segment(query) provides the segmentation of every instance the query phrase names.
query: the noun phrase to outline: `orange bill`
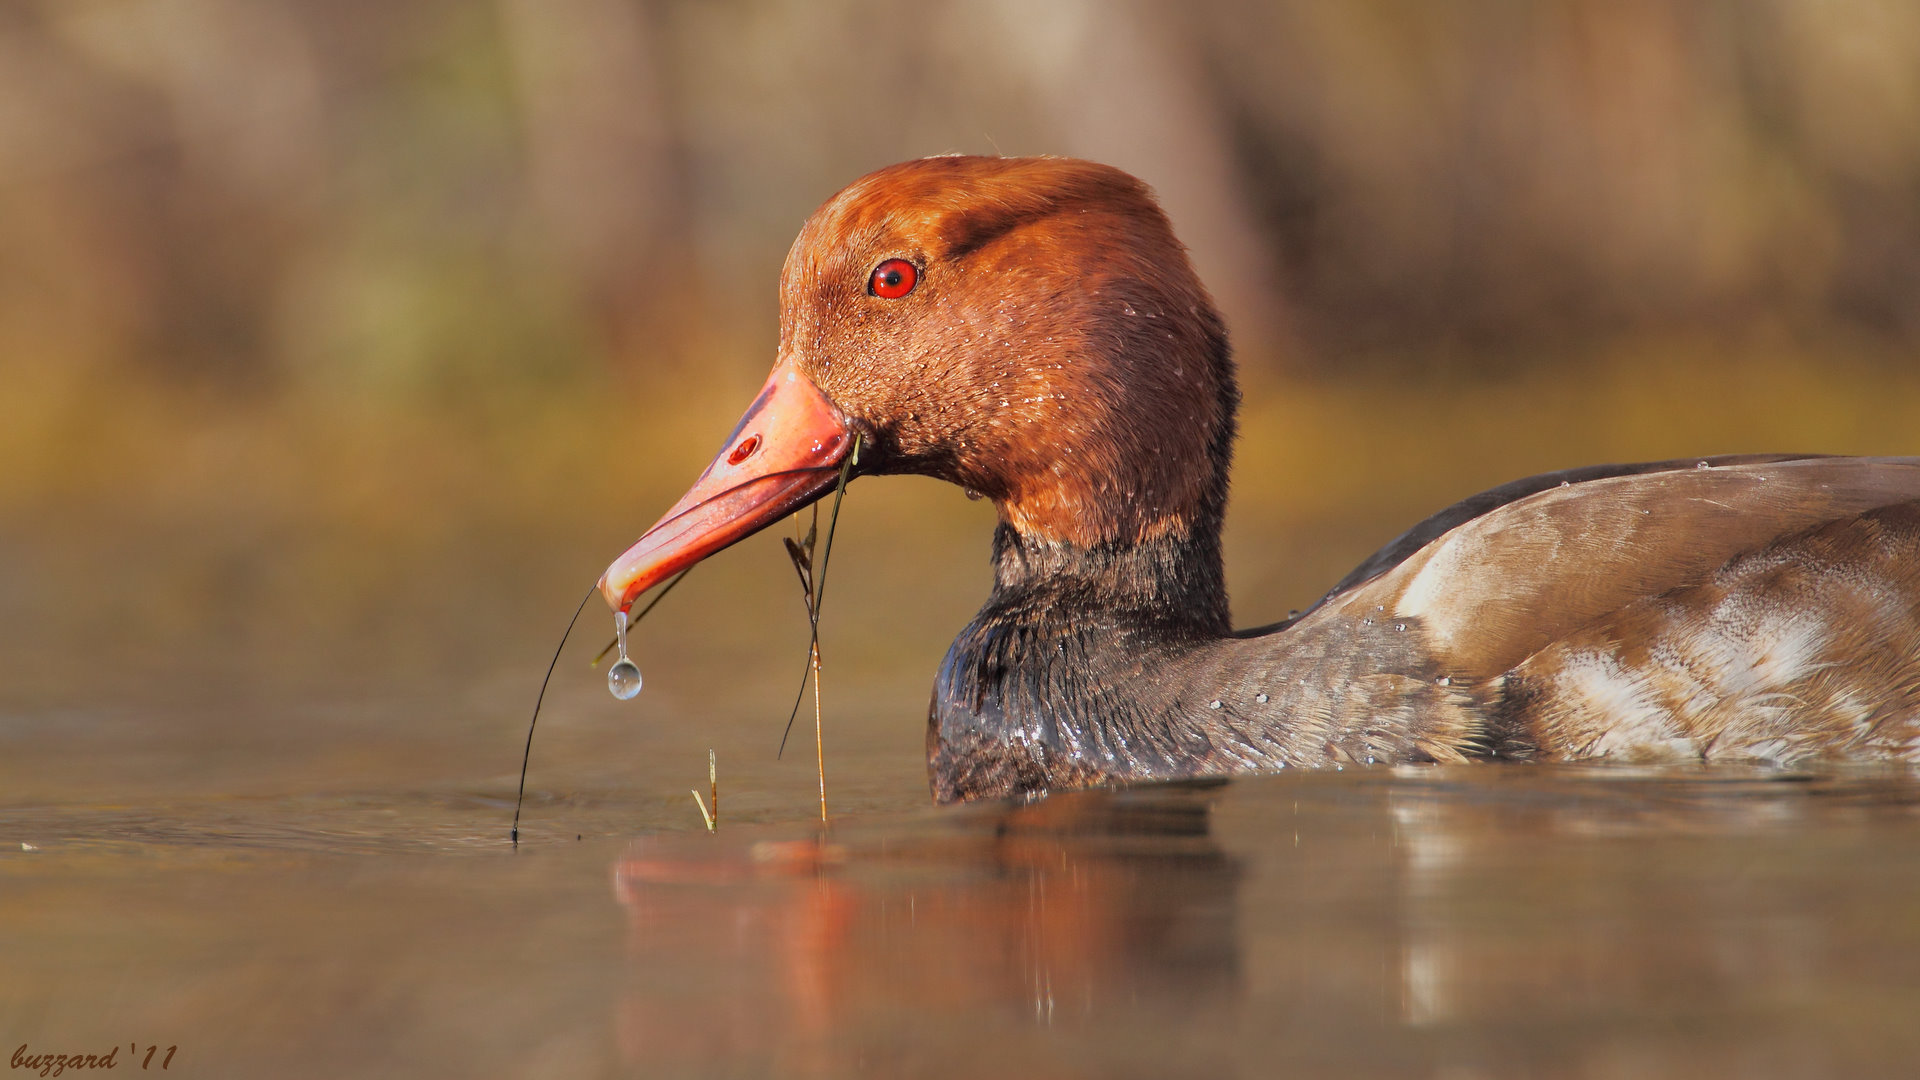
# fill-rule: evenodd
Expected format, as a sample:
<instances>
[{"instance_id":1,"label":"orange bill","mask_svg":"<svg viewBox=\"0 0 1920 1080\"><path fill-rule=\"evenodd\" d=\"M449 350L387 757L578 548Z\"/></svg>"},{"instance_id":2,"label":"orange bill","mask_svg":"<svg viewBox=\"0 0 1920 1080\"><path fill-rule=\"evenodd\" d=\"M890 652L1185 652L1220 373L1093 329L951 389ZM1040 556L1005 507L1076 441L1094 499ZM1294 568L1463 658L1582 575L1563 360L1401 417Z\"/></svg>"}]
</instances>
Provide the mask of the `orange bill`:
<instances>
[{"instance_id":1,"label":"orange bill","mask_svg":"<svg viewBox=\"0 0 1920 1080\"><path fill-rule=\"evenodd\" d=\"M624 611L643 593L683 569L810 504L835 487L842 462L851 449L853 435L843 415L807 377L785 365L777 367L717 456L685 495L603 574L599 588L611 607Z\"/></svg>"}]
</instances>

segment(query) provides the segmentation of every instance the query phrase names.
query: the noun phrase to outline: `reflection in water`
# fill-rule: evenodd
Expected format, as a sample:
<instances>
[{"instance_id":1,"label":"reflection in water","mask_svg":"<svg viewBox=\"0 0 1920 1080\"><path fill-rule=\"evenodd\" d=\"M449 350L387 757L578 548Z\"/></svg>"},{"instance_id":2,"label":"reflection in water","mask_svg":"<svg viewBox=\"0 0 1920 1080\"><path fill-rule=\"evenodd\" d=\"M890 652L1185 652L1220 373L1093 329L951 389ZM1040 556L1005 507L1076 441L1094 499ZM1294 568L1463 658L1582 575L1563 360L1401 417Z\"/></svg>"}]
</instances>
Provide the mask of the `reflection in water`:
<instances>
[{"instance_id":1,"label":"reflection in water","mask_svg":"<svg viewBox=\"0 0 1920 1080\"><path fill-rule=\"evenodd\" d=\"M637 987L620 1012L620 1042L631 1061L656 1066L756 1060L779 1071L838 1075L855 1069L882 1073L899 1048L941 1039L964 1061L976 1036L995 1040L994 1059L1021 1057L1020 1043L1045 1060L1045 1044L1078 1035L1111 1037L1113 1023L1131 1013L1150 1014L1159 1030L1231 1007L1240 982L1234 895L1241 869L1209 836L1210 786L1179 786L1126 793L1098 792L1021 807L995 806L955 815L948 827L904 844L882 832L779 842L689 860L686 845L636 842L615 869L616 892L629 913Z\"/></svg>"},{"instance_id":2,"label":"reflection in water","mask_svg":"<svg viewBox=\"0 0 1920 1080\"><path fill-rule=\"evenodd\" d=\"M1470 768L1295 777L1072 795L1025 807L989 806L794 840L638 841L614 867L616 893L628 916L629 982L615 1022L622 1055L636 1067L702 1074L955 1075L1017 1067L1023 1075L1269 1075L1273 1069L1348 1076L1686 1075L1730 1069L1745 1075L1861 1074L1920 1049L1904 1031L1848 1012L1862 1000L1915 1000L1915 902L1888 902L1920 878L1911 862L1862 873L1889 838L1913 839L1917 790L1905 778L1815 780L1753 774ZM1874 940L1904 943L1886 956L1871 955Z\"/></svg>"},{"instance_id":3,"label":"reflection in water","mask_svg":"<svg viewBox=\"0 0 1920 1080\"><path fill-rule=\"evenodd\" d=\"M1396 785L1388 801L1403 859L1398 879L1403 1021L1416 1029L1444 1035L1468 1032L1485 1044L1465 1058L1506 1075L1553 1072L1601 1075L1854 1075L1913 1053L1913 1040L1839 1042L1822 1029L1838 1020L1872 1030L1842 1002L1879 996L1869 985L1895 986L1911 1002L1920 965L1904 947L1877 962L1859 952L1891 914L1870 888L1848 896L1863 864L1890 857L1911 864L1914 809L1920 793L1906 777L1868 776L1845 780L1739 771L1720 774L1565 770L1543 785ZM1908 843L1882 850L1883 831L1889 819L1901 822ZM1909 923L1892 938L1911 945L1917 929Z\"/></svg>"},{"instance_id":4,"label":"reflection in water","mask_svg":"<svg viewBox=\"0 0 1920 1080\"><path fill-rule=\"evenodd\" d=\"M552 803L515 855L501 836L510 803L454 795L208 801L140 806L0 806L0 1035L40 1047L176 1042L190 1076L653 1076L1388 1077L1905 1076L1920 1051L1920 786L1904 776L1791 777L1734 771L1460 767L1295 772L1222 784L1073 794L1026 807L984 806L843 818L823 835L810 823L740 826L632 841L601 839L658 810L641 798Z\"/></svg>"}]
</instances>

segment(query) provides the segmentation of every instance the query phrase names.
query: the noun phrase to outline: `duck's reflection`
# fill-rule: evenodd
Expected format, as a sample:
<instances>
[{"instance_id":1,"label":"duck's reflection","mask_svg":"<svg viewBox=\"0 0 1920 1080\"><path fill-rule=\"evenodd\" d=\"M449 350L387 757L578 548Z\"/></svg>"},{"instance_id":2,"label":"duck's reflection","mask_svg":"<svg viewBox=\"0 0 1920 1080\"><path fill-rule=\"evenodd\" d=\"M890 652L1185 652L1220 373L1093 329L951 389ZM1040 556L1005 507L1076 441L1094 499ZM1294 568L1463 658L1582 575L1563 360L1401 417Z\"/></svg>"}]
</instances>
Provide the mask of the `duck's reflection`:
<instances>
[{"instance_id":1,"label":"duck's reflection","mask_svg":"<svg viewBox=\"0 0 1920 1080\"><path fill-rule=\"evenodd\" d=\"M1875 857L1890 836L1906 851L1920 835L1920 790L1909 779L1817 785L1719 775L1664 777L1488 769L1254 778L1223 788L1166 787L1058 796L1028 808L981 807L797 841L636 844L616 869L618 893L630 916L631 987L620 1008L620 1039L631 1061L664 1072L826 1075L956 1074L1019 1069L1022 1075L1273 1075L1281 1065L1308 1075L1407 1076L1408 1070L1494 1076L1728 1072L1770 1076L1784 1059L1831 1066L1836 1029L1805 1009L1849 986L1897 996L1912 989L1911 950L1875 948L1881 940L1911 941L1910 910L1920 864ZM1920 1049L1906 1028L1886 1027L1848 1051L1862 1061L1903 1060Z\"/></svg>"},{"instance_id":2,"label":"duck's reflection","mask_svg":"<svg viewBox=\"0 0 1920 1080\"><path fill-rule=\"evenodd\" d=\"M806 841L760 842L744 852L717 842L706 858L684 843L636 843L616 868L616 890L630 917L635 982L620 1019L621 1048L631 1060L656 1067L724 1061L806 1073L879 1072L900 1048L947 1044L960 1065L981 1038L997 1041L992 1058L1005 1059L1009 1040L1052 1038L1150 1012L1155 1028L1230 1003L1240 983L1235 895L1240 869L1209 836L1209 787L1168 787L1128 793L1088 792L1024 807L981 807L933 821L922 830L864 836L856 829Z\"/></svg>"}]
</instances>

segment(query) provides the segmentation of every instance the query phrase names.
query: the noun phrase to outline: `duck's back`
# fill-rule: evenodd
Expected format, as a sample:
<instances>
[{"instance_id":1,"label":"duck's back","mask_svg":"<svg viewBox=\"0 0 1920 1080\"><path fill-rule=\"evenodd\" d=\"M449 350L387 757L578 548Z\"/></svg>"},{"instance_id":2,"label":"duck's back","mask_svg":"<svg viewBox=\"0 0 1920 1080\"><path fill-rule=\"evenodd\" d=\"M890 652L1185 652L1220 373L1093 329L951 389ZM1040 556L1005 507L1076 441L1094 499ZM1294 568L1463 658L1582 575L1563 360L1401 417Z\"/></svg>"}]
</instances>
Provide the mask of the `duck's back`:
<instances>
[{"instance_id":1,"label":"duck's back","mask_svg":"<svg viewBox=\"0 0 1920 1080\"><path fill-rule=\"evenodd\" d=\"M1247 647L1292 652L1319 636L1349 637L1381 627L1403 675L1446 688L1411 710L1427 714L1425 739L1512 756L1795 760L1824 755L1916 758L1914 716L1920 701L1920 493L1920 459L1726 458L1591 470L1522 480L1449 508L1384 549L1288 630L1245 640Z\"/></svg>"},{"instance_id":2,"label":"duck's back","mask_svg":"<svg viewBox=\"0 0 1920 1080\"><path fill-rule=\"evenodd\" d=\"M1729 561L1707 581L1635 601L1535 653L1500 680L1510 752L1560 759L1697 760L1789 762L1824 757L1920 761L1920 502L1912 501L1821 524Z\"/></svg>"}]
</instances>

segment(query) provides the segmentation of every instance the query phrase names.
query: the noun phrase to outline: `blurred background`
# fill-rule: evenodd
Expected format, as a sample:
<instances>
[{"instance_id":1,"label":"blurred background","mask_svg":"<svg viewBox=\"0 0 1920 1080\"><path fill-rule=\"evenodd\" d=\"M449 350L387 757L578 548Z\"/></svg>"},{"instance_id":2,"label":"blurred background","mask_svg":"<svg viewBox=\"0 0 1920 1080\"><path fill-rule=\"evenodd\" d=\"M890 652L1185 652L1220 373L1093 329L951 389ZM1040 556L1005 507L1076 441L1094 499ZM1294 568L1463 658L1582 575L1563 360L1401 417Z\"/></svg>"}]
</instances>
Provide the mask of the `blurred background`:
<instances>
[{"instance_id":1,"label":"blurred background","mask_svg":"<svg viewBox=\"0 0 1920 1080\"><path fill-rule=\"evenodd\" d=\"M1416 518L1470 492L1531 471L1601 461L1740 451L1920 452L1920 7L1897 0L1206 2L749 3L714 0L101 0L0 5L0 747L0 785L19 800L397 787L510 792L527 714L552 647L577 597L702 468L772 362L775 275L809 211L865 171L943 152L1077 155L1125 167L1154 185L1232 325L1248 394L1227 546L1237 616L1244 625L1281 618ZM805 612L776 537L761 536L703 567L642 626L634 648L650 685L635 704L613 703L585 662L610 633L596 604L560 665L533 762L536 791L657 793L663 822L696 824L685 795L715 746L736 813L799 817L811 812L812 750L771 760L805 656ZM823 629L829 786L842 809L924 803L922 723L934 665L986 592L991 509L925 480L859 483L848 497Z\"/></svg>"}]
</instances>

